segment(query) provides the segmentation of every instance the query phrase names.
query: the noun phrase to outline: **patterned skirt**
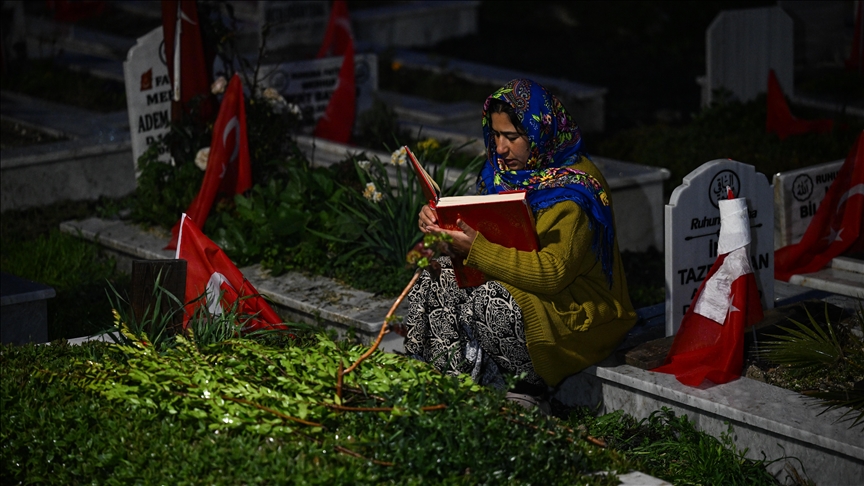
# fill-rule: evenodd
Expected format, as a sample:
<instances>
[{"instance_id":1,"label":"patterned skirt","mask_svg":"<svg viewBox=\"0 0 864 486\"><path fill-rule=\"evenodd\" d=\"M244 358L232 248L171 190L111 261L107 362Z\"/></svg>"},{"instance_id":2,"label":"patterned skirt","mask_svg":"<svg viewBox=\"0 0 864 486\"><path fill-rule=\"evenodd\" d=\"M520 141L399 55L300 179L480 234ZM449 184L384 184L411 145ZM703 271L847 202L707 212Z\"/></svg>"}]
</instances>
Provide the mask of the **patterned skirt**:
<instances>
[{"instance_id":1,"label":"patterned skirt","mask_svg":"<svg viewBox=\"0 0 864 486\"><path fill-rule=\"evenodd\" d=\"M438 279L425 270L409 294L409 312L404 323L406 329L405 350L408 355L431 364L440 371L451 375L468 374L479 384L503 389L506 385L505 377L523 374L522 381L532 385L546 386L533 367L526 344L522 311L509 292L497 281L489 281L475 288L461 288L457 286L449 257L440 257L441 273Z\"/></svg>"}]
</instances>

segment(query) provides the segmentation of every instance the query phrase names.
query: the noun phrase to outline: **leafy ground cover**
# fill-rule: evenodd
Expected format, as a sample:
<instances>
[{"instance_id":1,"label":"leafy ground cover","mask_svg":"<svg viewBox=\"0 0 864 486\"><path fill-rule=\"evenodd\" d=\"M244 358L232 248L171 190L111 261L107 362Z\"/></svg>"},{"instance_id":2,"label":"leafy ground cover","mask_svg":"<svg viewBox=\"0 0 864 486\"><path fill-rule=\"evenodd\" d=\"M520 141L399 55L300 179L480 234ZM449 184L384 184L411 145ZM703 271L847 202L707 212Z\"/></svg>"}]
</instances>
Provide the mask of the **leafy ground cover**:
<instances>
[{"instance_id":1,"label":"leafy ground cover","mask_svg":"<svg viewBox=\"0 0 864 486\"><path fill-rule=\"evenodd\" d=\"M705 478L719 478L723 484L780 484L765 470L766 462L747 460L728 437L721 441L694 430L692 424L666 410L641 423L619 413L597 418L584 410L563 419L546 417L504 401L500 393L476 386L467 379L442 376L425 364L392 354L375 353L339 384L336 377L342 363L354 363L365 349L296 328L291 335L260 335L253 339L231 339L206 343L180 337L159 349L121 325L126 337L121 344L92 343L73 347L60 340L47 346L0 347L0 402L5 413L0 436L0 478L7 483L75 484L94 481L159 483L248 484L286 483L307 484L457 483L462 484L617 484L614 472L637 468L679 484L705 484Z\"/></svg>"}]
</instances>

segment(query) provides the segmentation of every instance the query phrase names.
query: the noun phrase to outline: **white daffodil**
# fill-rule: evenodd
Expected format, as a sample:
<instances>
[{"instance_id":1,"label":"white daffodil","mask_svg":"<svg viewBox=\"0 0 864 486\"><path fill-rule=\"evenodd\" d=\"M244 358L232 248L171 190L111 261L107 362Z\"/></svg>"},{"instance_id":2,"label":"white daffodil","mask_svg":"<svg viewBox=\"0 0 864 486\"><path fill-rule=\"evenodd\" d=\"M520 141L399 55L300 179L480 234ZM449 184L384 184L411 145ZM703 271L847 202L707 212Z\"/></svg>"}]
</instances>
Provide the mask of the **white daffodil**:
<instances>
[{"instance_id":1,"label":"white daffodil","mask_svg":"<svg viewBox=\"0 0 864 486\"><path fill-rule=\"evenodd\" d=\"M357 165L363 170L367 172L368 172L371 166L371 162L368 160L360 160L362 161L357 161Z\"/></svg>"},{"instance_id":2,"label":"white daffodil","mask_svg":"<svg viewBox=\"0 0 864 486\"><path fill-rule=\"evenodd\" d=\"M367 199L376 203L382 200L383 197L382 193L378 192L375 184L370 182L371 183L367 183L364 191L363 196Z\"/></svg>"},{"instance_id":3,"label":"white daffodil","mask_svg":"<svg viewBox=\"0 0 864 486\"><path fill-rule=\"evenodd\" d=\"M220 76L211 84L211 93L216 94L220 94L224 93L227 86L227 81L224 76Z\"/></svg>"},{"instance_id":4,"label":"white daffodil","mask_svg":"<svg viewBox=\"0 0 864 486\"><path fill-rule=\"evenodd\" d=\"M195 159L195 164L201 171L206 171L208 161L210 152L210 147L204 147L197 152Z\"/></svg>"},{"instance_id":5,"label":"white daffodil","mask_svg":"<svg viewBox=\"0 0 864 486\"><path fill-rule=\"evenodd\" d=\"M401 166L406 164L407 160L407 153L404 147L401 147L395 151L391 155L391 164L397 166Z\"/></svg>"}]
</instances>

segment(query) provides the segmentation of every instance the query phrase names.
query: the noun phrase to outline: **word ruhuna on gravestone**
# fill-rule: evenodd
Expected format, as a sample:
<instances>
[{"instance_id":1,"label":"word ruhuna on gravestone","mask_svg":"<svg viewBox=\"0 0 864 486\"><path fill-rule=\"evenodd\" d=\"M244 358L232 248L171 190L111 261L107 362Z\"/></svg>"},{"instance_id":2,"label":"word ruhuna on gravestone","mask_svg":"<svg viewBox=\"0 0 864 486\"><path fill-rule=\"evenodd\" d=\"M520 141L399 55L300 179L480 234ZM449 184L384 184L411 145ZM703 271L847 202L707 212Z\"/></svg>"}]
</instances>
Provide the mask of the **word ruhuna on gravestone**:
<instances>
[{"instance_id":1,"label":"word ruhuna on gravestone","mask_svg":"<svg viewBox=\"0 0 864 486\"><path fill-rule=\"evenodd\" d=\"M773 223L774 212L772 188L764 174L757 173L753 166L728 159L707 162L684 177L682 185L674 190L665 209L666 336L675 334L697 290L718 257L717 250L720 222L718 200L726 199L728 185L736 196L747 200L751 235L750 258L762 302L763 309L773 308L774 283L774 266Z\"/></svg>"},{"instance_id":2,"label":"word ruhuna on gravestone","mask_svg":"<svg viewBox=\"0 0 864 486\"><path fill-rule=\"evenodd\" d=\"M142 37L138 38L136 45L129 50L124 66L125 85L134 164L137 176L138 172L137 161L152 143L156 143L170 131L171 94L172 90L165 56L162 27L158 27ZM170 162L170 152L160 147L159 161Z\"/></svg>"},{"instance_id":3,"label":"word ruhuna on gravestone","mask_svg":"<svg viewBox=\"0 0 864 486\"><path fill-rule=\"evenodd\" d=\"M773 179L775 210L774 234L775 238L775 249L799 242L816 211L843 164L843 159L832 162L775 174Z\"/></svg>"},{"instance_id":4,"label":"word ruhuna on gravestone","mask_svg":"<svg viewBox=\"0 0 864 486\"><path fill-rule=\"evenodd\" d=\"M343 56L338 56L305 61L289 62L273 65L265 65L260 68L259 77L262 87L271 87L277 90L287 102L298 106L303 114L303 125L305 129L311 130L326 110L331 97L338 83ZM373 54L362 54L354 56L355 68L355 85L357 92L357 102L356 113L358 114L371 108L373 101L373 94L378 88L378 75L377 56Z\"/></svg>"}]
</instances>

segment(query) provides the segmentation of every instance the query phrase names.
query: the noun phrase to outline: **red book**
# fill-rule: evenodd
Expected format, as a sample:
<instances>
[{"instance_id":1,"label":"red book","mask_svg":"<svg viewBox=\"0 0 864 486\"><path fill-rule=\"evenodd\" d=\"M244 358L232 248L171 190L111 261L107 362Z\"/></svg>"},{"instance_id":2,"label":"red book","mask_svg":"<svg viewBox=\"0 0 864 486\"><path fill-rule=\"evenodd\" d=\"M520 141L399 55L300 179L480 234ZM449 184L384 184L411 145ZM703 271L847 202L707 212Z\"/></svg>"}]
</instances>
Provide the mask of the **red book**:
<instances>
[{"instance_id":1,"label":"red book","mask_svg":"<svg viewBox=\"0 0 864 486\"><path fill-rule=\"evenodd\" d=\"M431 206L436 210L439 220L439 226L446 229L459 230L456 223L459 218L483 235L490 242L522 251L539 251L539 245L535 228L533 214L527 202L525 190L486 195L440 197L440 191L437 184L422 167L409 149L405 147L409 159L420 181L421 187ZM457 284L462 288L479 286L487 280L486 276L478 270L454 259L453 264Z\"/></svg>"}]
</instances>

